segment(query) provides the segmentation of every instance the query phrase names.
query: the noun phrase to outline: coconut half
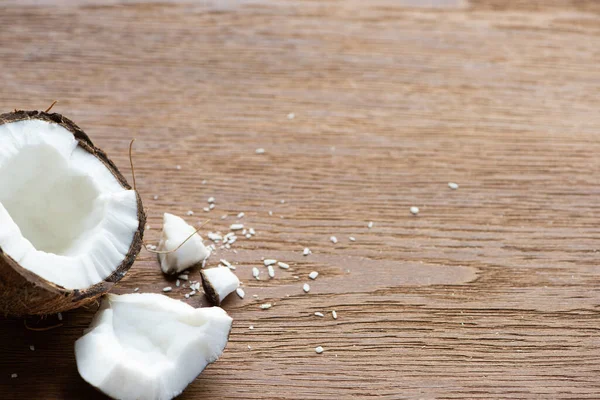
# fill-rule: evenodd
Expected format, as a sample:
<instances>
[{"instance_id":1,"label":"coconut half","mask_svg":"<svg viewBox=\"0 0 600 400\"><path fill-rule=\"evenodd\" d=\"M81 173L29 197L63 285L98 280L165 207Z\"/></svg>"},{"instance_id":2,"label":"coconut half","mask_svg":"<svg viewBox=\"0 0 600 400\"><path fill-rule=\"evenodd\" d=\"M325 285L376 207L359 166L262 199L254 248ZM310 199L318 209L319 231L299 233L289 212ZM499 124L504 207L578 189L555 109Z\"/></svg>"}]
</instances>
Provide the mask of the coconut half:
<instances>
[{"instance_id":1,"label":"coconut half","mask_svg":"<svg viewBox=\"0 0 600 400\"><path fill-rule=\"evenodd\" d=\"M122 400L168 400L178 395L211 363L217 360L225 348L233 321L223 309L215 307L196 309L187 304L163 295L146 293L121 295L108 294L84 336L76 341L75 351L78 370L83 379L110 397Z\"/></svg>"},{"instance_id":2,"label":"coconut half","mask_svg":"<svg viewBox=\"0 0 600 400\"><path fill-rule=\"evenodd\" d=\"M17 111L0 116L0 312L9 315L47 314L72 309L92 301L110 289L130 268L141 248L145 218L140 197L129 185L103 151L94 146L86 134L70 120L58 114L35 111Z\"/></svg>"}]
</instances>

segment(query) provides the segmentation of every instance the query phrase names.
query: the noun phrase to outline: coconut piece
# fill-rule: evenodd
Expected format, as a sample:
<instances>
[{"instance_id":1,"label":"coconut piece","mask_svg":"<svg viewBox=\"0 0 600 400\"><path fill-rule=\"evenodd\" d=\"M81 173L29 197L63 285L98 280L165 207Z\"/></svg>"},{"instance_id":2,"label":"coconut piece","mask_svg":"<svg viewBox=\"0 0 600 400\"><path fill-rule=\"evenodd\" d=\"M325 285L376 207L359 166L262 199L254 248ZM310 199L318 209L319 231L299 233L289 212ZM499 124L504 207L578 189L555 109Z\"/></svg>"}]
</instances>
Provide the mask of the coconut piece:
<instances>
[{"instance_id":1,"label":"coconut piece","mask_svg":"<svg viewBox=\"0 0 600 400\"><path fill-rule=\"evenodd\" d=\"M165 213L163 219L163 228L160 241L158 247L158 251L167 253L159 253L158 256L162 271L167 274L177 274L189 268L202 263L202 261L210 255L210 251L204 246L202 238L198 233L193 233L197 230L187 223L181 218L172 214Z\"/></svg>"},{"instance_id":2,"label":"coconut piece","mask_svg":"<svg viewBox=\"0 0 600 400\"><path fill-rule=\"evenodd\" d=\"M51 314L75 308L90 303L109 290L122 278L133 263L141 248L145 219L141 199L102 150L96 147L85 133L71 121L59 114L35 111L17 111L0 115L0 219L0 313L15 316L38 314Z\"/></svg>"},{"instance_id":3,"label":"coconut piece","mask_svg":"<svg viewBox=\"0 0 600 400\"><path fill-rule=\"evenodd\" d=\"M205 293L207 297L213 305L220 305L227 295L228 295L237 289L240 284L238 277L227 267L216 267L208 269L201 270L202 284Z\"/></svg>"},{"instance_id":4,"label":"coconut piece","mask_svg":"<svg viewBox=\"0 0 600 400\"><path fill-rule=\"evenodd\" d=\"M84 380L112 398L123 400L143 399L148 400L168 400L177 396L211 363L221 355L227 343L232 321L225 311L217 307L196 309L185 303L162 295L146 293L145 294L107 295L85 334L75 342L75 353L78 371Z\"/></svg>"}]
</instances>

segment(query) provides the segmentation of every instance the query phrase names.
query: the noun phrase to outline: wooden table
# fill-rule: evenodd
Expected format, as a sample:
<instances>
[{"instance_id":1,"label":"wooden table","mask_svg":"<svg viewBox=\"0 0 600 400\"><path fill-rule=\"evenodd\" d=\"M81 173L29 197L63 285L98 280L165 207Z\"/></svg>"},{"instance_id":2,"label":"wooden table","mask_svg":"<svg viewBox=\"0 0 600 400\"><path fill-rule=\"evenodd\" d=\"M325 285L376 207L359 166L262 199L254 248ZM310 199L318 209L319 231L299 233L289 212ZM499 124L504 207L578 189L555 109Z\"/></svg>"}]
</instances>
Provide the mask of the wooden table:
<instances>
[{"instance_id":1,"label":"wooden table","mask_svg":"<svg viewBox=\"0 0 600 400\"><path fill-rule=\"evenodd\" d=\"M226 231L243 211L240 221L258 232L252 239L239 238L231 250L219 250L208 263L215 266L222 257L235 264L247 294L244 301L233 295L222 305L235 319L226 353L186 390L180 399L529 398L600 398L599 184L600 158L600 5L597 1L539 0L346 0L100 1L4 0L0 17L0 109L43 109L58 98L54 110L74 119L129 177L127 145L134 136L137 183L149 214L148 242L158 240L162 213L195 211L189 222L211 221L204 231ZM65 313L62 327L46 332L26 331L22 320L0 321L0 399L103 399L77 375L72 345L92 319L94 308ZM174 283L163 278L154 256L145 251L115 292L156 291ZM275 279L252 280L251 271L265 256L291 264L290 270L277 269ZM320 272L307 295L301 290L312 270ZM216 197L216 209L204 212L209 196ZM196 307L206 303L197 295L188 301ZM179 288L168 295L181 300L185 292ZM410 206L420 207L418 217L409 213ZM258 309L266 301L275 305L269 310ZM311 256L302 256L304 246L313 250ZM319 356L313 349L320 345L326 350ZM54 324L56 315L40 323ZM451 191L448 181L461 185Z\"/></svg>"}]
</instances>

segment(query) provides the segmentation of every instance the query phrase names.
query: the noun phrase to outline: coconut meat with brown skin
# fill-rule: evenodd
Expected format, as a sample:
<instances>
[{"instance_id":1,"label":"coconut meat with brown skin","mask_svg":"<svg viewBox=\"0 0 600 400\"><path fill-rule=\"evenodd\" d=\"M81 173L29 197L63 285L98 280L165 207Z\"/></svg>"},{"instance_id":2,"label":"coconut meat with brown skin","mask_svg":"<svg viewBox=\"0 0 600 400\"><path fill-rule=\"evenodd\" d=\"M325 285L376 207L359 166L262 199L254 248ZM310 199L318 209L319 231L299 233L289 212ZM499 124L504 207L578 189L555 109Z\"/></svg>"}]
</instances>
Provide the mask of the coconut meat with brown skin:
<instances>
[{"instance_id":1,"label":"coconut meat with brown skin","mask_svg":"<svg viewBox=\"0 0 600 400\"><path fill-rule=\"evenodd\" d=\"M84 336L75 343L75 351L78 370L83 379L109 396L121 400L166 400L174 398L210 364L221 355L227 343L232 320L225 311L217 307L195 309L190 305L163 295L146 293L121 295L108 294Z\"/></svg>"},{"instance_id":2,"label":"coconut meat with brown skin","mask_svg":"<svg viewBox=\"0 0 600 400\"><path fill-rule=\"evenodd\" d=\"M0 249L23 268L56 285L69 289L84 289L101 282L108 277L123 263L129 252L140 222L138 216L138 201L135 191L124 187L113 173L99 158L82 148L73 133L60 124L40 119L26 119L0 124Z\"/></svg>"},{"instance_id":3,"label":"coconut meat with brown skin","mask_svg":"<svg viewBox=\"0 0 600 400\"><path fill-rule=\"evenodd\" d=\"M218 306L227 296L238 288L240 284L238 277L227 267L216 267L201 271L202 281L204 290L211 303Z\"/></svg>"},{"instance_id":4,"label":"coconut meat with brown skin","mask_svg":"<svg viewBox=\"0 0 600 400\"><path fill-rule=\"evenodd\" d=\"M167 274L177 274L189 268L199 264L210 255L210 251L204 246L202 238L198 233L193 233L197 230L181 218L173 214L165 213L163 219L163 228L159 244L157 249L159 252L158 256L162 271Z\"/></svg>"}]
</instances>

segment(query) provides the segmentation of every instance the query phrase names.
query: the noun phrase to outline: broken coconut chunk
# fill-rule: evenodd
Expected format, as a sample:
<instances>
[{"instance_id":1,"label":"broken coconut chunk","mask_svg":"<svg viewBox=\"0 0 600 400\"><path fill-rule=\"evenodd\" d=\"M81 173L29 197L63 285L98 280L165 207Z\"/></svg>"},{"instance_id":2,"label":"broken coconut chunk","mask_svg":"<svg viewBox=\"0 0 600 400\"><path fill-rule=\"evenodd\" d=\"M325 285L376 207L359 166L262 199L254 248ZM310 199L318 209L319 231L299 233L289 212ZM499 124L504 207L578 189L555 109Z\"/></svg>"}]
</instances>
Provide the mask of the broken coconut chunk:
<instances>
[{"instance_id":1,"label":"broken coconut chunk","mask_svg":"<svg viewBox=\"0 0 600 400\"><path fill-rule=\"evenodd\" d=\"M75 353L78 371L84 380L112 398L123 400L169 400L179 395L204 369L221 355L227 343L232 321L225 311L217 307L196 309L185 303L157 294L145 294L107 295L84 336L75 342Z\"/></svg>"},{"instance_id":2,"label":"broken coconut chunk","mask_svg":"<svg viewBox=\"0 0 600 400\"><path fill-rule=\"evenodd\" d=\"M158 247L158 251L166 251L171 253L159 253L158 256L162 271L167 274L177 274L189 268L199 264L210 255L210 251L204 246L201 236L196 232L190 239L189 237L197 230L188 224L181 218L172 214L165 213L163 220L163 229Z\"/></svg>"},{"instance_id":3,"label":"broken coconut chunk","mask_svg":"<svg viewBox=\"0 0 600 400\"><path fill-rule=\"evenodd\" d=\"M216 267L208 269L201 270L202 284L207 297L213 305L219 305L225 298L227 296L238 288L240 284L240 282L236 275L227 267Z\"/></svg>"},{"instance_id":4,"label":"broken coconut chunk","mask_svg":"<svg viewBox=\"0 0 600 400\"><path fill-rule=\"evenodd\" d=\"M96 147L85 133L71 121L59 114L34 111L17 111L0 116L0 313L15 316L34 314L50 314L79 307L91 302L112 288L132 265L141 247L145 218L140 198L103 151Z\"/></svg>"}]
</instances>

